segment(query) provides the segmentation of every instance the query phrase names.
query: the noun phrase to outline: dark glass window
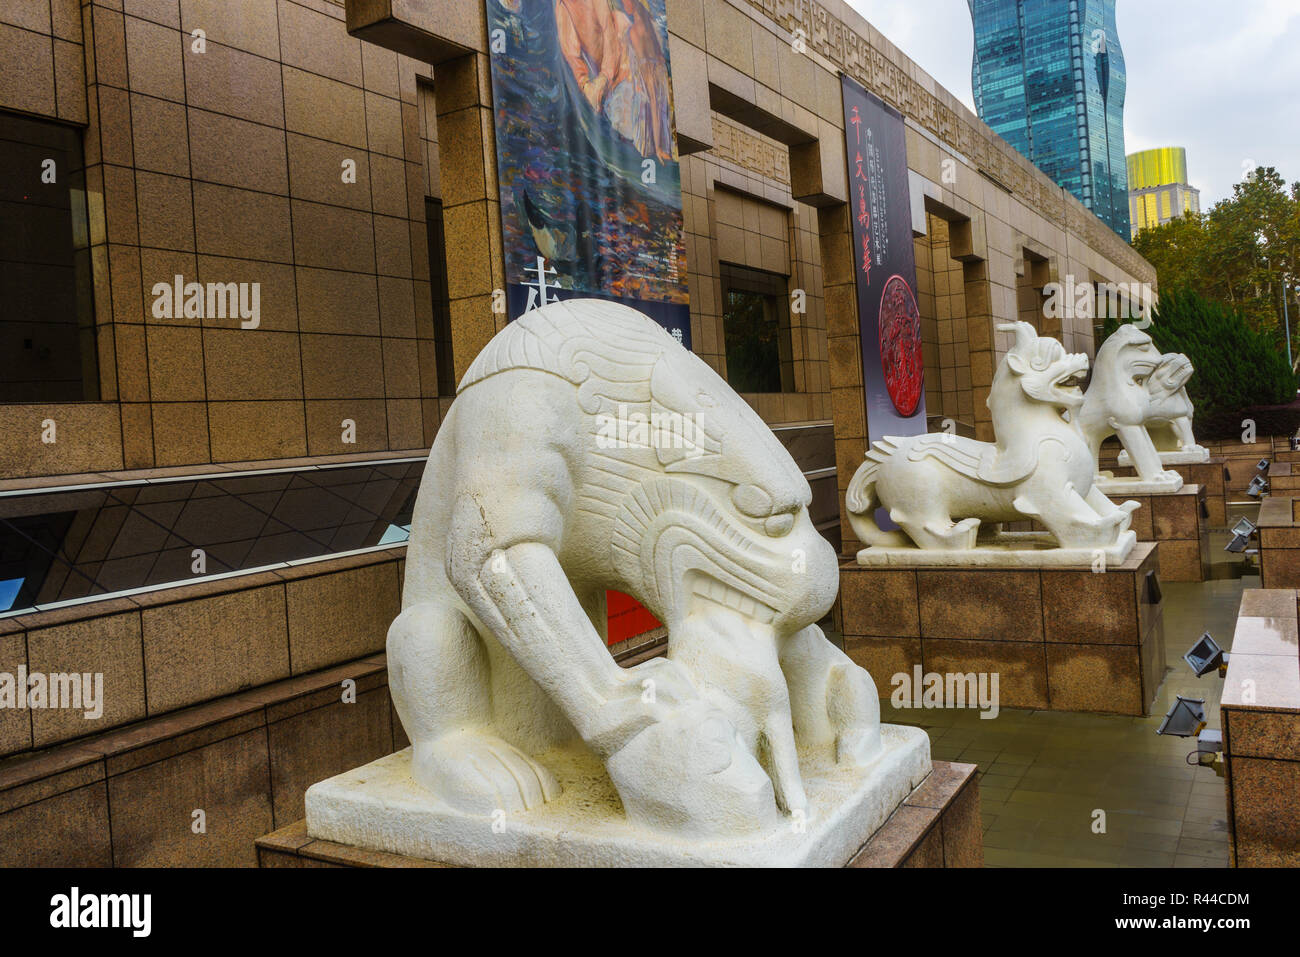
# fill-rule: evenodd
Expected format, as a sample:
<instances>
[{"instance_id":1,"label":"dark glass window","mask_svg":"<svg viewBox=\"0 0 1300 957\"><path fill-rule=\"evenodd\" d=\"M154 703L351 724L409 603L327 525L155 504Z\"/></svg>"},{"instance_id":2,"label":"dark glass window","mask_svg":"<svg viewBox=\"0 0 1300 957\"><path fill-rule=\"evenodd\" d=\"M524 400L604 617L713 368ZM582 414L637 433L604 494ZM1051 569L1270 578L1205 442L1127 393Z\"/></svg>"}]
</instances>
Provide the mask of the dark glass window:
<instances>
[{"instance_id":1,"label":"dark glass window","mask_svg":"<svg viewBox=\"0 0 1300 957\"><path fill-rule=\"evenodd\" d=\"M424 458L384 460L369 463L260 470L211 476L120 481L52 491L30 490L0 493L0 616L86 598L282 564L407 541Z\"/></svg>"},{"instance_id":2,"label":"dark glass window","mask_svg":"<svg viewBox=\"0 0 1300 957\"><path fill-rule=\"evenodd\" d=\"M791 343L788 277L722 262L720 268L723 296L723 320L728 382L735 391L742 393L770 393L794 391L793 360Z\"/></svg>"},{"instance_id":3,"label":"dark glass window","mask_svg":"<svg viewBox=\"0 0 1300 957\"><path fill-rule=\"evenodd\" d=\"M433 315L438 396L454 396L457 384L455 376L451 345L451 329L446 259L446 250L442 201L426 196L425 204Z\"/></svg>"},{"instance_id":4,"label":"dark glass window","mask_svg":"<svg viewBox=\"0 0 1300 957\"><path fill-rule=\"evenodd\" d=\"M0 273L0 403L98 400L99 395L91 280L84 163L80 132L69 126L0 112Z\"/></svg>"}]
</instances>

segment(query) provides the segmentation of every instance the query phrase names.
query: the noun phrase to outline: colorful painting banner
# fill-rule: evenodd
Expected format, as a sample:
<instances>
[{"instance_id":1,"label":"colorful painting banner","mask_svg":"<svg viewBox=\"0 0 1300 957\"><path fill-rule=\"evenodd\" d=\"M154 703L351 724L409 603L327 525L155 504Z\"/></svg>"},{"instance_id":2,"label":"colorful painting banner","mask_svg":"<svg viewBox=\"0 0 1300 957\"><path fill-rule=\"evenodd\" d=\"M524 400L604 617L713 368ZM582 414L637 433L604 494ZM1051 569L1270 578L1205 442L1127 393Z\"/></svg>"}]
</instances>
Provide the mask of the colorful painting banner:
<instances>
[{"instance_id":1,"label":"colorful painting banner","mask_svg":"<svg viewBox=\"0 0 1300 957\"><path fill-rule=\"evenodd\" d=\"M679 161L675 145L665 0L485 0L487 7L509 318L557 299L584 297L616 300L647 313L690 348L690 331Z\"/></svg>"},{"instance_id":2,"label":"colorful painting banner","mask_svg":"<svg viewBox=\"0 0 1300 957\"><path fill-rule=\"evenodd\" d=\"M872 442L884 437L916 434L927 431L920 317L915 295L916 281L905 129L902 116L847 76L842 79L847 164L855 259L855 272L868 435Z\"/></svg>"}]
</instances>

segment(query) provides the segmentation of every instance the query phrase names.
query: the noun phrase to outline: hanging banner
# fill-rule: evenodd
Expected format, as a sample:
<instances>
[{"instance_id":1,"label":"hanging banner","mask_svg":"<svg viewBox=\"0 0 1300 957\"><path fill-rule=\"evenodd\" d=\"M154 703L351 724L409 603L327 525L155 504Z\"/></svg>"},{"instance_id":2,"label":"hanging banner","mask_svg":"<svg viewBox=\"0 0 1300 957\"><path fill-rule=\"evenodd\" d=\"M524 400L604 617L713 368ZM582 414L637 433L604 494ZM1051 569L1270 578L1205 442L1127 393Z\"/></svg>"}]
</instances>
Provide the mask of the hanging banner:
<instances>
[{"instance_id":1,"label":"hanging banner","mask_svg":"<svg viewBox=\"0 0 1300 957\"><path fill-rule=\"evenodd\" d=\"M665 0L487 0L498 169L509 319L558 299L587 297L619 301L648 314L690 348L690 330L679 162L675 144Z\"/></svg>"},{"instance_id":2,"label":"hanging banner","mask_svg":"<svg viewBox=\"0 0 1300 957\"><path fill-rule=\"evenodd\" d=\"M847 76L842 78L846 149L855 258L855 273L868 435L871 442L887 436L904 436L926 432L921 323L915 295L916 279L904 117Z\"/></svg>"}]
</instances>

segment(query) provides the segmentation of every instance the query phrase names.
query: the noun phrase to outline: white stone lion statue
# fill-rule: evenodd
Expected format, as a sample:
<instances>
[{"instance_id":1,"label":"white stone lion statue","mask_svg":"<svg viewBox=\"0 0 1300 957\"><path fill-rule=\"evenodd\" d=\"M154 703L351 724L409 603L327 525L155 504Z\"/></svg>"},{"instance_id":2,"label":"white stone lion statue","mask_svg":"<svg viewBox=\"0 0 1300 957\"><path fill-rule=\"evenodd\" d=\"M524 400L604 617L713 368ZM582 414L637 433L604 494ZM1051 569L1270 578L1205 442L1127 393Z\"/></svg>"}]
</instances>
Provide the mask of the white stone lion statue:
<instances>
[{"instance_id":1,"label":"white stone lion statue","mask_svg":"<svg viewBox=\"0 0 1300 957\"><path fill-rule=\"evenodd\" d=\"M1207 461L1209 452L1197 445L1192 433L1193 407L1185 387L1194 370L1190 361L1180 353L1161 354L1149 334L1132 324L1120 326L1099 348L1093 368L1093 375L1077 420L1096 458L1105 439L1117 434L1123 447L1118 464L1135 467L1137 478L1117 478L1109 472L1098 471L1097 484L1107 492L1177 492L1184 483L1179 472L1164 467L1168 464Z\"/></svg>"}]
</instances>

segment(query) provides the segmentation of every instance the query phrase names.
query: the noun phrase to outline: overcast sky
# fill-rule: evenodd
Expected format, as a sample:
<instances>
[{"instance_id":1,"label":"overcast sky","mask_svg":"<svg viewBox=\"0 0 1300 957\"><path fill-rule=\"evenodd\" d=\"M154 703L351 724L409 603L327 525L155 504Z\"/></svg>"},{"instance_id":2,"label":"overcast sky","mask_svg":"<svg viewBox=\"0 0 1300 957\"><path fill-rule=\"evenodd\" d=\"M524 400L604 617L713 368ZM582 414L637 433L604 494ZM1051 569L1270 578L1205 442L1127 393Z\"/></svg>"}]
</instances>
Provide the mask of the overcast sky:
<instances>
[{"instance_id":1,"label":"overcast sky","mask_svg":"<svg viewBox=\"0 0 1300 957\"><path fill-rule=\"evenodd\" d=\"M1125 114L1127 153L1165 145L1186 147L1191 184L1200 189L1203 209L1232 194L1232 185L1242 179L1245 162L1275 166L1290 183L1300 180L1300 0L1118 0L1116 19L1129 74ZM967 0L846 0L872 24L973 111L970 75L973 35Z\"/></svg>"}]
</instances>

